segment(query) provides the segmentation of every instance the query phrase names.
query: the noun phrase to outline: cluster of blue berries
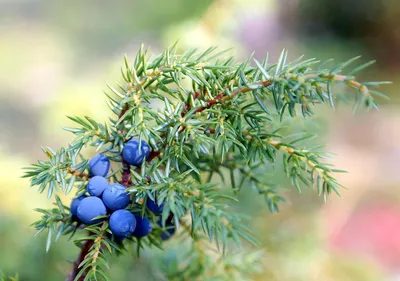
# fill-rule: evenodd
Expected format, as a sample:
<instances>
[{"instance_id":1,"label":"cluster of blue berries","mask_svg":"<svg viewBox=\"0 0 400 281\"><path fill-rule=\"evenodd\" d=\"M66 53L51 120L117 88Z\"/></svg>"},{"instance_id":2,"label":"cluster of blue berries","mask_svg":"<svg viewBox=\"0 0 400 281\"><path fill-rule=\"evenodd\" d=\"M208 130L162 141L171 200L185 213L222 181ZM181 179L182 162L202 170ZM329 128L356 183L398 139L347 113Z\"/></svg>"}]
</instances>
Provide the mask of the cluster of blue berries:
<instances>
[{"instance_id":1,"label":"cluster of blue berries","mask_svg":"<svg viewBox=\"0 0 400 281\"><path fill-rule=\"evenodd\" d=\"M106 178L110 168L110 159L105 155L101 154L97 154L88 162L90 178L86 186L86 190L85 194L73 199L70 206L70 213L83 224L89 225L98 223L104 219L109 219L109 228L118 241L122 241L125 237L133 236L139 238L143 237L151 233L153 228L152 223L149 218L134 214L126 208L132 203L130 195L126 191L126 186L116 183L110 185ZM144 141L134 138L127 142L124 147L122 154L124 160L129 164L135 166L141 166L143 161L148 158L151 150L149 145ZM164 202L160 206L154 201L148 198L146 202L147 209L157 215L162 214ZM166 231L161 233L161 240L167 240L175 231L174 225L170 217L166 222ZM161 227L161 220L159 216L157 222Z\"/></svg>"}]
</instances>

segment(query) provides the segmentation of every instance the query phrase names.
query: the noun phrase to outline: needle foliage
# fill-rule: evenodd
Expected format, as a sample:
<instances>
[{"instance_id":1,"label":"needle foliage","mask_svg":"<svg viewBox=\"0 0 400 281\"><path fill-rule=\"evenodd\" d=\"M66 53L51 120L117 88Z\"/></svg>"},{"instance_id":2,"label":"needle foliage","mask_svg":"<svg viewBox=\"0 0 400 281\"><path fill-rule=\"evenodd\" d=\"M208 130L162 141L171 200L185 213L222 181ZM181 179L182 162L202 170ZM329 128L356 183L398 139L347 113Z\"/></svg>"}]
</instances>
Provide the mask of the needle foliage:
<instances>
[{"instance_id":1,"label":"needle foliage","mask_svg":"<svg viewBox=\"0 0 400 281\"><path fill-rule=\"evenodd\" d=\"M122 84L108 84L106 93L110 114L109 122L100 123L89 117L69 116L76 126L64 128L74 136L68 147L58 149L42 148L46 158L26 168L24 176L30 178L31 184L56 201L52 210L37 209L43 217L32 225L40 232L46 231L48 235L46 250L60 235L70 235L80 249L89 248L79 266L79 272L72 280L110 280L107 274L108 254L118 254L133 246L138 255L143 247L164 247L159 235L169 217L173 216L176 228L195 245L183 259L188 270L171 272L171 268L165 269L164 275L181 280L221 280L236 271L244 281L254 258L250 258L248 263L235 263L233 257L216 260L199 250L204 246L195 248L204 238L213 243L224 253L230 241L240 244L245 240L257 246L257 241L251 234L241 214L234 213L228 208L240 189L255 188L264 199L272 212L278 211L280 203L285 200L277 186L263 174L267 163L277 164L276 169L283 169L296 189L314 187L319 194L325 198L332 192L340 194L341 186L334 174L342 171L326 163L326 154L320 147L306 148L302 142L312 136L284 135L282 121L300 115L306 118L313 115L314 107L327 103L332 109L339 100L352 100L355 110L364 107L368 109L377 108L376 97L386 97L376 89L385 82L359 82L354 76L372 63L355 66L356 58L331 67L314 59L299 58L289 62L287 52L283 51L277 62L270 62L268 56L262 62L251 58L241 63L214 47L201 52L193 49L179 55L175 44L158 56L152 57L141 47L133 61L126 57L121 71ZM142 239L131 238L122 245L113 240L107 221L84 227L73 220L68 207L54 194L58 192L82 194L89 178L88 163L84 150L91 145L117 163L108 176L109 181L123 183L136 204L131 208L144 214L147 199L156 200L165 204L160 227L153 218L155 227L150 235ZM125 167L121 154L125 142L134 137L148 141L152 150L150 157L139 167ZM230 177L231 190L210 181L216 177ZM215 271L215 276L208 275Z\"/></svg>"}]
</instances>

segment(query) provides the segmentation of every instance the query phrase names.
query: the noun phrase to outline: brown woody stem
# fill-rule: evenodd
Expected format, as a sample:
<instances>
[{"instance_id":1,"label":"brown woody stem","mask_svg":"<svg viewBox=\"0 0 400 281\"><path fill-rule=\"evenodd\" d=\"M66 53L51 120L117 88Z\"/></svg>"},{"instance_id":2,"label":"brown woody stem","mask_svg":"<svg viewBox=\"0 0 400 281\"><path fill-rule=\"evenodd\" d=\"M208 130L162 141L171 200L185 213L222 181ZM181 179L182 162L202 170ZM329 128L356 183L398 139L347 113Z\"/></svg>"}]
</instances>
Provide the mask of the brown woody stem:
<instances>
[{"instance_id":1,"label":"brown woody stem","mask_svg":"<svg viewBox=\"0 0 400 281\"><path fill-rule=\"evenodd\" d=\"M79 266L83 261L87 255L94 242L93 240L86 240L81 248L81 249L77 258L73 264L73 268L71 273L68 278L67 281L74 281L76 277L79 273L80 272L79 267ZM87 273L86 272L82 274L77 281L82 281L84 280Z\"/></svg>"},{"instance_id":2,"label":"brown woody stem","mask_svg":"<svg viewBox=\"0 0 400 281\"><path fill-rule=\"evenodd\" d=\"M86 173L82 173L77 170L71 169L73 168L68 168L68 173L70 173L70 174L83 179L87 180L89 177Z\"/></svg>"}]
</instances>

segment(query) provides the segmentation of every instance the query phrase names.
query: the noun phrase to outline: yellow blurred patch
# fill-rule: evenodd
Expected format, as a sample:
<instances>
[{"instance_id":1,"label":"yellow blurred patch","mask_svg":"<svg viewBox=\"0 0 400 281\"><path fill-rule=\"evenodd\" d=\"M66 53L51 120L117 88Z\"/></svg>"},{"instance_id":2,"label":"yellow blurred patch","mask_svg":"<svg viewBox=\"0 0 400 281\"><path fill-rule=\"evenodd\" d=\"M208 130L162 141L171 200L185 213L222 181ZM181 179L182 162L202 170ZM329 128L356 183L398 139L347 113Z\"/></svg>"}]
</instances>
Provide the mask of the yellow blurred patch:
<instances>
[{"instance_id":1,"label":"yellow blurred patch","mask_svg":"<svg viewBox=\"0 0 400 281\"><path fill-rule=\"evenodd\" d=\"M28 160L18 157L6 155L0 151L0 213L17 217L25 223L30 224L39 217L39 214L32 209L38 208L51 208L55 198L48 200L47 197L47 193L39 194L35 187L30 187L30 183L28 179L22 178L23 172L22 167L30 166ZM61 193L58 195L67 206L71 200Z\"/></svg>"}]
</instances>

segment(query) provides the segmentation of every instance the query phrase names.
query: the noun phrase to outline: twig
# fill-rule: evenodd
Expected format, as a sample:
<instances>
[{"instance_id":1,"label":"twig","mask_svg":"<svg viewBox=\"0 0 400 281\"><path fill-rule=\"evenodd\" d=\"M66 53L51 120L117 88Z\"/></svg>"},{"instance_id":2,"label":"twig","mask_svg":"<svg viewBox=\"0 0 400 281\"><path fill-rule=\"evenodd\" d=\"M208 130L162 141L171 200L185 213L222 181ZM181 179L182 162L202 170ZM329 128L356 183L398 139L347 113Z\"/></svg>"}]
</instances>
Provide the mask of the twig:
<instances>
[{"instance_id":1,"label":"twig","mask_svg":"<svg viewBox=\"0 0 400 281\"><path fill-rule=\"evenodd\" d=\"M89 177L86 173L82 173L77 170L71 169L73 168L68 168L67 172L68 170L68 174L69 173L83 179L87 180Z\"/></svg>"},{"instance_id":2,"label":"twig","mask_svg":"<svg viewBox=\"0 0 400 281\"><path fill-rule=\"evenodd\" d=\"M360 93L366 96L371 96L371 94L367 86L363 85L359 82L350 78L349 76L343 75L334 74L324 75L310 74L304 75L305 80L306 79L323 78L329 80L346 83L346 84L355 88L359 90Z\"/></svg>"},{"instance_id":3,"label":"twig","mask_svg":"<svg viewBox=\"0 0 400 281\"><path fill-rule=\"evenodd\" d=\"M90 249L94 243L94 240L86 240L82 247L78 256L76 260L73 265L73 269L71 273L66 281L74 281L76 277L79 273L79 266L83 261L87 255ZM87 272L83 273L77 281L83 281L87 273L85 273Z\"/></svg>"},{"instance_id":4,"label":"twig","mask_svg":"<svg viewBox=\"0 0 400 281\"><path fill-rule=\"evenodd\" d=\"M122 164L123 168L122 173L122 177L120 183L125 186L127 187L131 185L131 177L130 168L130 164L125 161L122 156Z\"/></svg>"},{"instance_id":5,"label":"twig","mask_svg":"<svg viewBox=\"0 0 400 281\"><path fill-rule=\"evenodd\" d=\"M122 155L122 164L123 168L122 173L122 177L120 183L125 186L127 187L130 186L131 182L130 164L126 162ZM118 118L120 118L129 110L129 106L130 105L126 104L119 114Z\"/></svg>"}]
</instances>

